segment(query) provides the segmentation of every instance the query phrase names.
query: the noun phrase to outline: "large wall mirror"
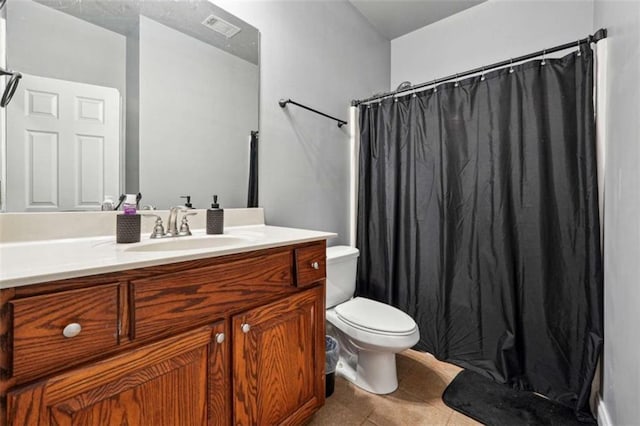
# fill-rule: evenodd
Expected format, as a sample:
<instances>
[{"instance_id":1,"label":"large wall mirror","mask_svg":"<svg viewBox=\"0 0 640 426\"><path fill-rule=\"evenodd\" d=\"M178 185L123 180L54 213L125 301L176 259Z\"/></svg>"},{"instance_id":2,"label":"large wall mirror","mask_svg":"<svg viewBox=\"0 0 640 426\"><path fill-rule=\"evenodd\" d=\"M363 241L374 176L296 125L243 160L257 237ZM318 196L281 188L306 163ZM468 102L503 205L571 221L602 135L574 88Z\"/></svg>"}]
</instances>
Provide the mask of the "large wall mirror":
<instances>
[{"instance_id":1,"label":"large wall mirror","mask_svg":"<svg viewBox=\"0 0 640 426\"><path fill-rule=\"evenodd\" d=\"M259 126L259 30L205 0L89 0L8 0L3 11L6 29L6 68L22 73L23 77L13 99L5 109L5 147L2 166L5 183L3 211L52 211L99 210L105 196L117 197L122 193L143 193L141 204L163 209L184 203L180 196L190 195L194 208L206 208L211 202L211 196L217 193L223 207L246 207L251 162L250 137Z\"/></svg>"}]
</instances>

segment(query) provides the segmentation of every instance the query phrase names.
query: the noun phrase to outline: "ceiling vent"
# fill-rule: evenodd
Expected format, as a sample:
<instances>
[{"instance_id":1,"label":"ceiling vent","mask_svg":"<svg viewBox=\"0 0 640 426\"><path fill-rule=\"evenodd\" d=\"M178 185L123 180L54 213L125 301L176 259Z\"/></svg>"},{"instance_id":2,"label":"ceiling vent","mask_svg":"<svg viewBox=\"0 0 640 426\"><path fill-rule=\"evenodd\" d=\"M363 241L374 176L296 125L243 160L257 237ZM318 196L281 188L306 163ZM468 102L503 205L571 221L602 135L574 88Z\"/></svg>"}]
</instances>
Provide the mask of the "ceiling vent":
<instances>
[{"instance_id":1,"label":"ceiling vent","mask_svg":"<svg viewBox=\"0 0 640 426\"><path fill-rule=\"evenodd\" d=\"M227 38L231 38L239 32L241 31L241 28L234 25L230 23L215 15L209 15L202 23L202 24L215 31L223 35Z\"/></svg>"}]
</instances>

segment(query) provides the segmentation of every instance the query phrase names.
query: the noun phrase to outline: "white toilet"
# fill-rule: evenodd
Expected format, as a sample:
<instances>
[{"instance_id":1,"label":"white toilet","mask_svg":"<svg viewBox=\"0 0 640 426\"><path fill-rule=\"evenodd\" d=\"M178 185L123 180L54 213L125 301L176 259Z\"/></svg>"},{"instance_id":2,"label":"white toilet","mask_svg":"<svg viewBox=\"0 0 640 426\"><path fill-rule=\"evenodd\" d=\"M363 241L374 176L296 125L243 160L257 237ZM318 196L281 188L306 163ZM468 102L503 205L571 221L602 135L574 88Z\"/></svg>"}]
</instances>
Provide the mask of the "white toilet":
<instances>
[{"instance_id":1,"label":"white toilet","mask_svg":"<svg viewBox=\"0 0 640 426\"><path fill-rule=\"evenodd\" d=\"M340 344L340 356L336 373L370 393L385 394L395 391L398 386L396 368L395 354L411 347L419 341L419 329L414 320L403 312L389 305L361 297L352 298L355 291L356 268L359 252L356 248L345 246L327 247L326 273L327 277L326 292L326 319L329 323L327 329L332 329Z\"/></svg>"}]
</instances>

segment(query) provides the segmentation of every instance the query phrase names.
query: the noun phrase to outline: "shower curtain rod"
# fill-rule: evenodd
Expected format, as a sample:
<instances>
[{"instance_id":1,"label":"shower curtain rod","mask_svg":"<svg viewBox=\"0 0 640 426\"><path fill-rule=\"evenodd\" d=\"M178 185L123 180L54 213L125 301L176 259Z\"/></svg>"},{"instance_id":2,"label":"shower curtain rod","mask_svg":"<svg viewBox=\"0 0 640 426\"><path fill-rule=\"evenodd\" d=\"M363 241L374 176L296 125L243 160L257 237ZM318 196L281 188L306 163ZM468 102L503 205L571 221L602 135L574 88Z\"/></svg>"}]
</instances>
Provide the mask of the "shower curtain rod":
<instances>
[{"instance_id":1,"label":"shower curtain rod","mask_svg":"<svg viewBox=\"0 0 640 426\"><path fill-rule=\"evenodd\" d=\"M347 124L347 122L324 113L294 101L290 99L280 99L279 104L281 108L285 108L288 103L290 103L307 110L323 116L338 122L338 127L341 128L342 126Z\"/></svg>"},{"instance_id":2,"label":"shower curtain rod","mask_svg":"<svg viewBox=\"0 0 640 426\"><path fill-rule=\"evenodd\" d=\"M526 55L470 70L409 87L376 95L362 100L353 100L351 103L352 106L357 106L361 104L388 97L394 96L401 93L416 91L419 89L458 79L462 77L489 71L493 69L500 68L515 63L520 62L574 47L584 44L596 43L601 40L607 37L607 32L606 28L602 28L593 34L583 39L546 49Z\"/></svg>"}]
</instances>

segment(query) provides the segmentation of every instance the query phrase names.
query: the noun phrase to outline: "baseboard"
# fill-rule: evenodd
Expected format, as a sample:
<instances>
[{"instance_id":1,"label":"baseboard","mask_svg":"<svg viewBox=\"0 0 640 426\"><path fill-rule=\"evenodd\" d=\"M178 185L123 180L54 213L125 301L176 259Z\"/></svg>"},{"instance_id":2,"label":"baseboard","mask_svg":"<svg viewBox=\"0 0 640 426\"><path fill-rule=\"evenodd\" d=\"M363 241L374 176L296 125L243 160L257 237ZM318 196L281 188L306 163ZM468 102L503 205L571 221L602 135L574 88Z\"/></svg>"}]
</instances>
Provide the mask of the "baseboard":
<instances>
[{"instance_id":1,"label":"baseboard","mask_svg":"<svg viewBox=\"0 0 640 426\"><path fill-rule=\"evenodd\" d=\"M602 398L603 397L599 397L597 403L597 422L599 426L613 426L612 422L605 404Z\"/></svg>"}]
</instances>

